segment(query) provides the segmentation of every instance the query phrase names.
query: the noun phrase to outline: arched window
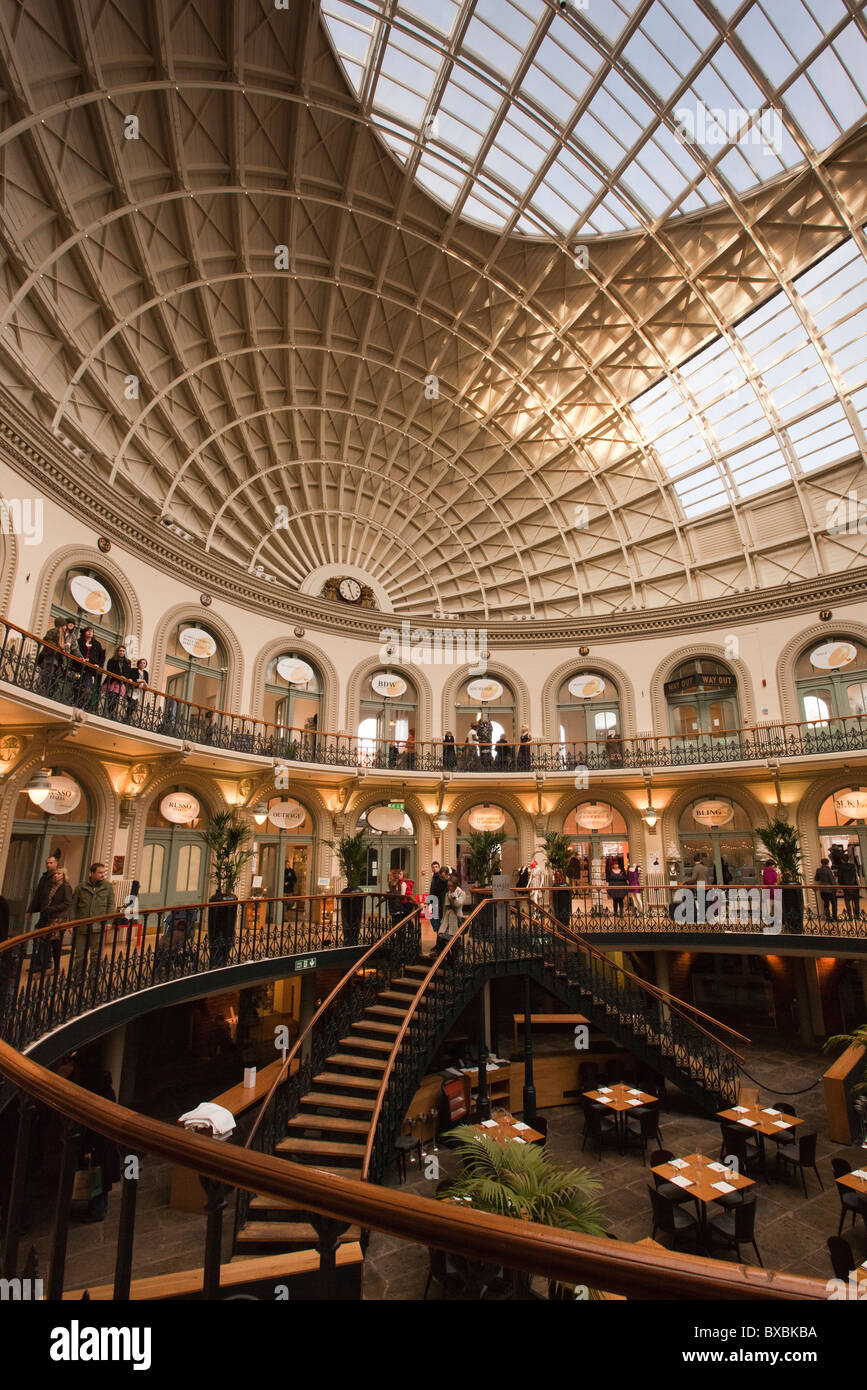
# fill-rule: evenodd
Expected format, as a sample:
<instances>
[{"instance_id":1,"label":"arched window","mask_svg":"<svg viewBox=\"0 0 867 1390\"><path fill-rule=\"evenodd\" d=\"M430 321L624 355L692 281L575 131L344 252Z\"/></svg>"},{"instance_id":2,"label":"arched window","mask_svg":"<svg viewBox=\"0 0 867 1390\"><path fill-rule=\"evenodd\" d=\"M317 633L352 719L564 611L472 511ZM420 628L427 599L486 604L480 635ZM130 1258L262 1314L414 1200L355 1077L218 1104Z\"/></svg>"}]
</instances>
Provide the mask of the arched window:
<instances>
[{"instance_id":1,"label":"arched window","mask_svg":"<svg viewBox=\"0 0 867 1390\"><path fill-rule=\"evenodd\" d=\"M670 732L678 742L698 742L702 737L714 739L737 738L741 719L737 689L737 678L726 664L706 657L698 657L682 663L673 670L663 686L669 710Z\"/></svg>"},{"instance_id":2,"label":"arched window","mask_svg":"<svg viewBox=\"0 0 867 1390\"><path fill-rule=\"evenodd\" d=\"M96 570L86 566L72 566L59 576L52 595L51 618L74 618L79 630L92 625L96 636L109 657L113 655L115 647L125 640L126 617L124 607L112 583Z\"/></svg>"},{"instance_id":3,"label":"arched window","mask_svg":"<svg viewBox=\"0 0 867 1390\"><path fill-rule=\"evenodd\" d=\"M2 890L10 908L10 932L26 931L26 914L35 886L45 867L45 857L56 851L60 851L60 864L66 871L73 887L84 878L92 858L93 811L86 787L61 765L54 765L48 770L53 778L61 778L66 799L35 804L25 791L20 791L16 799L10 844ZM64 804L72 809L62 811Z\"/></svg>"},{"instance_id":4,"label":"arched window","mask_svg":"<svg viewBox=\"0 0 867 1390\"><path fill-rule=\"evenodd\" d=\"M323 691L323 682L317 669L304 658L287 651L276 657L269 663L266 674L264 716L267 722L295 730L303 730L313 735L321 726L320 709Z\"/></svg>"},{"instance_id":5,"label":"arched window","mask_svg":"<svg viewBox=\"0 0 867 1390\"><path fill-rule=\"evenodd\" d=\"M758 882L760 877L752 821L747 811L738 803L727 798L710 795L693 800L682 812L679 821L679 833L684 883L696 882L700 879L720 885Z\"/></svg>"},{"instance_id":6,"label":"arched window","mask_svg":"<svg viewBox=\"0 0 867 1390\"><path fill-rule=\"evenodd\" d=\"M315 839L313 819L307 806L293 798L278 795L265 802L269 811L274 811L274 819L269 818L254 831L254 844L253 874L262 877L262 893L267 897L302 896L313 894L317 891L314 875L315 859Z\"/></svg>"},{"instance_id":7,"label":"arched window","mask_svg":"<svg viewBox=\"0 0 867 1390\"><path fill-rule=\"evenodd\" d=\"M417 691L409 676L392 670L377 672L364 683L360 703L360 718L358 730L358 762L364 766L414 769L418 764L416 749L416 726L418 707Z\"/></svg>"},{"instance_id":8,"label":"arched window","mask_svg":"<svg viewBox=\"0 0 867 1390\"><path fill-rule=\"evenodd\" d=\"M223 709L228 663L222 643L209 629L191 621L182 621L177 626L167 648L165 679L166 691L170 696L213 709Z\"/></svg>"},{"instance_id":9,"label":"arched window","mask_svg":"<svg viewBox=\"0 0 867 1390\"><path fill-rule=\"evenodd\" d=\"M818 830L822 857L828 857L833 867L839 868L841 859L854 863L859 882L864 882L864 866L867 861L867 788L847 786L834 791L823 803L818 813ZM846 875L839 881L845 882Z\"/></svg>"},{"instance_id":10,"label":"arched window","mask_svg":"<svg viewBox=\"0 0 867 1390\"><path fill-rule=\"evenodd\" d=\"M625 819L617 809L602 801L586 801L574 808L565 819L563 833L569 837L573 856L578 862L572 868L569 879L582 883L599 884L608 880L618 861L625 870L630 860L628 834Z\"/></svg>"},{"instance_id":11,"label":"arched window","mask_svg":"<svg viewBox=\"0 0 867 1390\"><path fill-rule=\"evenodd\" d=\"M417 837L414 822L404 810L385 801L365 809L358 818L356 832L365 831L367 854L364 887L384 892L388 889L390 871L396 870L413 882L413 895L417 894Z\"/></svg>"},{"instance_id":12,"label":"arched window","mask_svg":"<svg viewBox=\"0 0 867 1390\"><path fill-rule=\"evenodd\" d=\"M853 638L838 634L804 649L797 663L795 672L801 719L808 723L810 733L842 731L849 727L831 722L843 719L862 720L867 712L867 645Z\"/></svg>"},{"instance_id":13,"label":"arched window","mask_svg":"<svg viewBox=\"0 0 867 1390\"><path fill-rule=\"evenodd\" d=\"M493 803L484 803L472 807L461 816L457 828L457 841L462 873L464 882L469 881L467 836L473 832L488 830L497 831L503 836L499 867L495 867L495 872L506 874L513 877L519 867L519 841L517 824L511 814Z\"/></svg>"},{"instance_id":14,"label":"arched window","mask_svg":"<svg viewBox=\"0 0 867 1390\"><path fill-rule=\"evenodd\" d=\"M574 766L580 763L598 764L607 750L607 744L621 735L619 692L615 684L602 673L583 668L563 682L558 693L558 729L561 753L566 766Z\"/></svg>"},{"instance_id":15,"label":"arched window","mask_svg":"<svg viewBox=\"0 0 867 1390\"><path fill-rule=\"evenodd\" d=\"M457 693L455 709L455 734L464 770L474 770L493 767L503 771L513 770L515 766L516 725L515 720L515 696L510 686L498 677L486 676L470 678L461 685ZM471 729L473 733L471 740L467 742Z\"/></svg>"},{"instance_id":16,"label":"arched window","mask_svg":"<svg viewBox=\"0 0 867 1390\"><path fill-rule=\"evenodd\" d=\"M161 793L151 801L146 814L144 845L138 875L140 886L140 903L142 907L196 903L203 901L206 891L207 850L203 837L208 821L207 810L196 795L180 785ZM188 819L180 819L188 809L195 811ZM172 813L166 816L163 807Z\"/></svg>"}]
</instances>

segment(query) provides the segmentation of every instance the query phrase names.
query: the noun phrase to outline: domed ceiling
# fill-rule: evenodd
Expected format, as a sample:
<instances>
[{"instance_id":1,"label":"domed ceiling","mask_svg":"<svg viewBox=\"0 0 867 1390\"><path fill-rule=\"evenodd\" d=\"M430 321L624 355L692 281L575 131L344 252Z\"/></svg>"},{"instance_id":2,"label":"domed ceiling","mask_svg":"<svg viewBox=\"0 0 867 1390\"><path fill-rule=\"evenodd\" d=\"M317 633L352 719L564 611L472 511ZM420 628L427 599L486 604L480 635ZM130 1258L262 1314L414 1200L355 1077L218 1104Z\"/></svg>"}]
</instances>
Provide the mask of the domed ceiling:
<instances>
[{"instance_id":1,"label":"domed ceiling","mask_svg":"<svg viewBox=\"0 0 867 1390\"><path fill-rule=\"evenodd\" d=\"M286 595L320 571L365 574L398 614L551 620L692 603L839 572L864 561L865 534L832 521L864 481L867 316L866 29L863 0L591 0L589 6L524 0L236 0L0 0L0 385L76 452L80 489L166 526L166 539L206 569L209 559Z\"/></svg>"}]
</instances>

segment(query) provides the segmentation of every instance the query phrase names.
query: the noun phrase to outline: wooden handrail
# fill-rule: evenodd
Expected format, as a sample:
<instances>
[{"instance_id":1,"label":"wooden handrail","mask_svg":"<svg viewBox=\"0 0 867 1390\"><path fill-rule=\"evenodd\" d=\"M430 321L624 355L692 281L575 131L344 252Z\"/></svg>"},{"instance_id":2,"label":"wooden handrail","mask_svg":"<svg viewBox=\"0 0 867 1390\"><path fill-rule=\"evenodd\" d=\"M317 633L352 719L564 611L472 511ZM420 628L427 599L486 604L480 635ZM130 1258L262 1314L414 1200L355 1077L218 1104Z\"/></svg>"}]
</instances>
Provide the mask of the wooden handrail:
<instances>
[{"instance_id":1,"label":"wooden handrail","mask_svg":"<svg viewBox=\"0 0 867 1390\"><path fill-rule=\"evenodd\" d=\"M566 1282L584 1283L636 1298L819 1301L828 1299L825 1281L659 1250L489 1214L326 1173L175 1128L97 1096L52 1073L0 1042L0 1073L36 1100L135 1151L151 1154L232 1186L282 1200L300 1201L305 1208L419 1244Z\"/></svg>"},{"instance_id":2,"label":"wooden handrail","mask_svg":"<svg viewBox=\"0 0 867 1390\"><path fill-rule=\"evenodd\" d=\"M422 910L417 906L372 945L358 961L354 963L334 987L295 1041L290 1052L288 1052L281 1068L262 1103L244 1146L250 1148L261 1121L278 1087L286 1077L291 1064L318 1021L334 999L365 965L369 958L373 956L388 939Z\"/></svg>"}]
</instances>

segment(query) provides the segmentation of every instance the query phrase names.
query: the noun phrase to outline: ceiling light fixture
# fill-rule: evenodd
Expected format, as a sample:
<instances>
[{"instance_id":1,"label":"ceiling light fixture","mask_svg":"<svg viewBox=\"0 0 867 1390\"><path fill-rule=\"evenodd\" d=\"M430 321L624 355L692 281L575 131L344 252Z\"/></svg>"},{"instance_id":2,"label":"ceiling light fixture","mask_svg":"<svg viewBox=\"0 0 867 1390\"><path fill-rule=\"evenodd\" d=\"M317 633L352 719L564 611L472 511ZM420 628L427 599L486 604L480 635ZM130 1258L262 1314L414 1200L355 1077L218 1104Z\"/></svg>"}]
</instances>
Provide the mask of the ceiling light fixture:
<instances>
[{"instance_id":1,"label":"ceiling light fixture","mask_svg":"<svg viewBox=\"0 0 867 1390\"><path fill-rule=\"evenodd\" d=\"M51 786L48 774L43 765L32 774L25 790L33 803L38 806L43 804L51 792Z\"/></svg>"}]
</instances>

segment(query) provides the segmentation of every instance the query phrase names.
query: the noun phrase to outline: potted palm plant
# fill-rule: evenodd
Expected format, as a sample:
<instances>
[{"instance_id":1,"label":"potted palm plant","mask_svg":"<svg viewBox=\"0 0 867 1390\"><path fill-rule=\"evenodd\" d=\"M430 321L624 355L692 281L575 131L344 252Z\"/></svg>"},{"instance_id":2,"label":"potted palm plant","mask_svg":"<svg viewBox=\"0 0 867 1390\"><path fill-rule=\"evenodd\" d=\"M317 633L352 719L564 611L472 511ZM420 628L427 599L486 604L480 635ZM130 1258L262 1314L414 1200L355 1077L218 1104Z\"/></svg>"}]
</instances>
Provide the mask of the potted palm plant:
<instances>
[{"instance_id":1,"label":"potted palm plant","mask_svg":"<svg viewBox=\"0 0 867 1390\"><path fill-rule=\"evenodd\" d=\"M756 832L768 853L769 859L779 872L783 886L781 891L783 928L787 933L800 934L803 929L804 902L801 887L787 886L801 883L801 854L798 843L798 831L784 817L777 815L764 827L758 827Z\"/></svg>"},{"instance_id":2,"label":"potted palm plant","mask_svg":"<svg viewBox=\"0 0 867 1390\"><path fill-rule=\"evenodd\" d=\"M602 1185L585 1169L566 1170L550 1160L544 1148L529 1144L501 1143L480 1134L473 1125L462 1125L451 1131L462 1168L455 1181L437 1194L439 1198L461 1201L479 1210L590 1235L605 1235L605 1230L597 1197ZM519 1297L530 1297L529 1275L517 1273L515 1287ZM553 1297L564 1296L555 1291L561 1286L554 1286Z\"/></svg>"},{"instance_id":3,"label":"potted palm plant","mask_svg":"<svg viewBox=\"0 0 867 1390\"><path fill-rule=\"evenodd\" d=\"M553 905L555 915L562 925L568 926L571 920L572 891L566 884L566 872L571 853L571 845L568 837L560 832L547 830L542 836L547 862L554 878Z\"/></svg>"},{"instance_id":4,"label":"potted palm plant","mask_svg":"<svg viewBox=\"0 0 867 1390\"><path fill-rule=\"evenodd\" d=\"M830 1036L823 1045L823 1051L828 1052L837 1048L860 1047L864 1049L865 1063L867 1063L867 1023L858 1026L853 1032ZM852 1086L853 1105L861 1128L860 1140L862 1147L867 1148L867 1064L865 1064L863 1079Z\"/></svg>"},{"instance_id":5,"label":"potted palm plant","mask_svg":"<svg viewBox=\"0 0 867 1390\"><path fill-rule=\"evenodd\" d=\"M340 895L343 938L345 946L357 946L363 912L363 896L361 889L367 858L367 849L364 830L353 835L344 834L339 840L326 842L337 854L342 874L346 881L346 888Z\"/></svg>"},{"instance_id":6,"label":"potted palm plant","mask_svg":"<svg viewBox=\"0 0 867 1390\"><path fill-rule=\"evenodd\" d=\"M471 831L465 836L469 854L469 873L472 884L480 888L490 887L495 865L500 855L503 842L503 831L484 830L482 831Z\"/></svg>"},{"instance_id":7,"label":"potted palm plant","mask_svg":"<svg viewBox=\"0 0 867 1390\"><path fill-rule=\"evenodd\" d=\"M222 965L228 960L234 940L237 911L237 899L235 891L242 869L254 851L246 846L251 834L249 825L238 818L234 810L215 812L203 837L206 844L213 854L213 870L215 881L215 890L208 902L221 905L208 909L208 930L211 966Z\"/></svg>"}]
</instances>

